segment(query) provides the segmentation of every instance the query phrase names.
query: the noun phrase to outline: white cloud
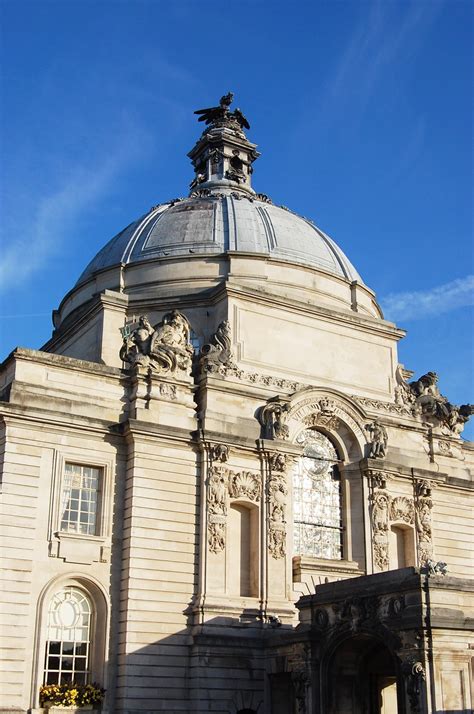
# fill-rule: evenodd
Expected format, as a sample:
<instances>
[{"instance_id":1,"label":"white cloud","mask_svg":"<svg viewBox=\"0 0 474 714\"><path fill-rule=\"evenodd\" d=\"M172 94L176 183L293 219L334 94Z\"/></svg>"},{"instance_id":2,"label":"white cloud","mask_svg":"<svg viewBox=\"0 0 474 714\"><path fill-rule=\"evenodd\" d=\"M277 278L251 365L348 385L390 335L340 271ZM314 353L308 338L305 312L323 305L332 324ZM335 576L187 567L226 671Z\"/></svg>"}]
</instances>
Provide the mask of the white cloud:
<instances>
[{"instance_id":1,"label":"white cloud","mask_svg":"<svg viewBox=\"0 0 474 714\"><path fill-rule=\"evenodd\" d=\"M5 221L2 240L2 252L0 258L0 291L5 291L12 287L23 284L36 271L43 267L48 258L60 251L62 242L66 238L68 231L86 207L91 209L111 190L116 179L136 158L143 149L139 142L120 141L113 148L109 146L88 163L69 163L54 175L50 175L51 180L59 181L58 174L64 177L61 187L48 193L31 192L29 196L23 195L14 208L10 208L11 219ZM24 211L25 200L29 211Z\"/></svg>"},{"instance_id":2,"label":"white cloud","mask_svg":"<svg viewBox=\"0 0 474 714\"><path fill-rule=\"evenodd\" d=\"M474 305L474 275L469 275L425 291L404 292L391 294L381 299L381 305L386 319L398 322L419 319L448 312L461 307Z\"/></svg>"}]
</instances>

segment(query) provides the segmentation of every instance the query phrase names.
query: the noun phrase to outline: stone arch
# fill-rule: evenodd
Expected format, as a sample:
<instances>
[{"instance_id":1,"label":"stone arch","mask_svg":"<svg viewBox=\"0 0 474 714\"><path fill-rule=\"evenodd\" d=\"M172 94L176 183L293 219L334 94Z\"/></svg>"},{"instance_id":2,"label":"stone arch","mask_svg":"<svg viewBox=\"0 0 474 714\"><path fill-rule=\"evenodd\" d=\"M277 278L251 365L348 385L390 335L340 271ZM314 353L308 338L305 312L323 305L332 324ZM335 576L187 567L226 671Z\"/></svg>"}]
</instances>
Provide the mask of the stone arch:
<instances>
[{"instance_id":1,"label":"stone arch","mask_svg":"<svg viewBox=\"0 0 474 714\"><path fill-rule=\"evenodd\" d=\"M368 628L360 628L357 632L347 631L332 639L322 654L320 665L320 674L321 712L328 714L361 714L368 711L378 714L405 714L406 710L405 706L404 685L400 661L395 652L398 643L394 641L392 633L372 631Z\"/></svg>"},{"instance_id":2,"label":"stone arch","mask_svg":"<svg viewBox=\"0 0 474 714\"><path fill-rule=\"evenodd\" d=\"M367 417L361 408L345 395L334 390L315 388L308 388L295 393L291 397L288 406L288 416L289 440L294 442L299 432L307 428L314 428L327 434L335 443L344 462L359 462L364 456L365 446L368 442L367 434L364 429Z\"/></svg>"},{"instance_id":3,"label":"stone arch","mask_svg":"<svg viewBox=\"0 0 474 714\"><path fill-rule=\"evenodd\" d=\"M92 605L91 635L93 642L91 650L91 665L92 679L98 681L106 688L106 645L108 634L110 605L107 592L100 582L93 577L77 573L68 573L53 577L43 588L38 598L36 612L35 639L35 650L33 661L32 692L30 696L32 708L39 706L39 688L43 681L44 663L44 657L49 604L53 596L62 589L69 586L73 586L86 594Z\"/></svg>"}]
</instances>

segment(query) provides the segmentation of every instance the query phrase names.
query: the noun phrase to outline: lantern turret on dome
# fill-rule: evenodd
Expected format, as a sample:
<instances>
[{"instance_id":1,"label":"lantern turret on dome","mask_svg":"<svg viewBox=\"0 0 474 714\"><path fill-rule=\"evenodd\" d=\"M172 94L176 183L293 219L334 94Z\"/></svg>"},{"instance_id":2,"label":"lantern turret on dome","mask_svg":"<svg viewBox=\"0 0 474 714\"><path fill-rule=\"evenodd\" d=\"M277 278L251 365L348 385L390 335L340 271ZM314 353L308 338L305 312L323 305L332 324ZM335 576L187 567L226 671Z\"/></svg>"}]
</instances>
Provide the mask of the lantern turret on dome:
<instances>
[{"instance_id":1,"label":"lantern turret on dome","mask_svg":"<svg viewBox=\"0 0 474 714\"><path fill-rule=\"evenodd\" d=\"M238 107L231 112L230 108L234 94L230 92L220 99L219 106L195 111L201 121L205 122L207 127L189 154L195 170L195 177L191 183L191 195L208 195L216 191L239 191L249 194L256 194L251 186L252 164L259 156L255 145L248 140L243 130L251 128L246 118Z\"/></svg>"}]
</instances>

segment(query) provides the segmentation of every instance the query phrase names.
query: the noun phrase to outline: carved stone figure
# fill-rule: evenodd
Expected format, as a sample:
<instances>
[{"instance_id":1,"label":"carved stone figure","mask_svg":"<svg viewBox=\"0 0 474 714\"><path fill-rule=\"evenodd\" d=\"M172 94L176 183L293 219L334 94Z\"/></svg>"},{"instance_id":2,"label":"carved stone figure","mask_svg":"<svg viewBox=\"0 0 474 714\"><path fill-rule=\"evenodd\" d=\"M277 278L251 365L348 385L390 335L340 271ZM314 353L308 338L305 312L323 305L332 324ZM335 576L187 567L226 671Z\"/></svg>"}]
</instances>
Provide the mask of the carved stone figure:
<instances>
[{"instance_id":1,"label":"carved stone figure","mask_svg":"<svg viewBox=\"0 0 474 714\"><path fill-rule=\"evenodd\" d=\"M219 462L224 463L228 461L229 455L229 449L227 445L221 444L214 444L210 449L210 458L211 462Z\"/></svg>"},{"instance_id":2,"label":"carved stone figure","mask_svg":"<svg viewBox=\"0 0 474 714\"><path fill-rule=\"evenodd\" d=\"M208 509L209 513L226 515L227 513L226 495L227 477L227 470L221 467L212 467L210 470L208 482Z\"/></svg>"},{"instance_id":3,"label":"carved stone figure","mask_svg":"<svg viewBox=\"0 0 474 714\"><path fill-rule=\"evenodd\" d=\"M375 420L371 423L366 425L365 429L370 433L372 441L370 445L369 458L385 458L388 441L388 435L384 426L378 421Z\"/></svg>"},{"instance_id":4,"label":"carved stone figure","mask_svg":"<svg viewBox=\"0 0 474 714\"><path fill-rule=\"evenodd\" d=\"M391 477L388 473L381 471L369 471L368 474L369 482L372 490L378 489L387 489L387 484Z\"/></svg>"},{"instance_id":5,"label":"carved stone figure","mask_svg":"<svg viewBox=\"0 0 474 714\"><path fill-rule=\"evenodd\" d=\"M415 404L420 410L424 418L435 426L443 426L446 432L458 435L462 432L465 424L474 413L474 405L466 404L458 406L450 403L446 397L441 394L437 385L438 379L438 375L434 372L429 372L407 385L415 399Z\"/></svg>"},{"instance_id":6,"label":"carved stone figure","mask_svg":"<svg viewBox=\"0 0 474 714\"><path fill-rule=\"evenodd\" d=\"M421 710L421 696L424 680L425 682L426 676L425 671L422 663L411 656L402 663L402 672L405 678L406 686L406 690L409 701L412 714L418 714Z\"/></svg>"},{"instance_id":7,"label":"carved stone figure","mask_svg":"<svg viewBox=\"0 0 474 714\"><path fill-rule=\"evenodd\" d=\"M209 548L213 553L217 553L225 549L225 522L218 522L211 520L208 527L208 542ZM211 517L211 519L215 517Z\"/></svg>"},{"instance_id":8,"label":"carved stone figure","mask_svg":"<svg viewBox=\"0 0 474 714\"><path fill-rule=\"evenodd\" d=\"M282 527L278 527L274 526L269 529L268 534L268 549L273 558L278 559L284 557L286 553L286 530Z\"/></svg>"},{"instance_id":9,"label":"carved stone figure","mask_svg":"<svg viewBox=\"0 0 474 714\"><path fill-rule=\"evenodd\" d=\"M286 422L288 414L288 405L283 403L278 398L268 402L266 406L262 407L259 411L258 417L262 427L262 437L268 439L287 439L289 435L289 431Z\"/></svg>"},{"instance_id":10,"label":"carved stone figure","mask_svg":"<svg viewBox=\"0 0 474 714\"><path fill-rule=\"evenodd\" d=\"M440 574L445 576L448 572L448 568L447 563L441 561L435 562L434 560L428 559L426 562L426 572L428 576L436 575Z\"/></svg>"},{"instance_id":11,"label":"carved stone figure","mask_svg":"<svg viewBox=\"0 0 474 714\"><path fill-rule=\"evenodd\" d=\"M123 329L122 333L124 340L120 353L121 359L133 366L149 367L158 373L184 371L190 370L193 353L193 348L189 341L190 328L187 320L179 311L174 310L164 316L163 321L153 329L146 316L140 316L138 326L132 331Z\"/></svg>"},{"instance_id":12,"label":"carved stone figure","mask_svg":"<svg viewBox=\"0 0 474 714\"><path fill-rule=\"evenodd\" d=\"M204 345L201 350L199 361L201 371L212 373L222 372L222 368L230 368L235 367L232 350L230 324L228 319L220 323L215 333L211 338L208 344Z\"/></svg>"},{"instance_id":13,"label":"carved stone figure","mask_svg":"<svg viewBox=\"0 0 474 714\"><path fill-rule=\"evenodd\" d=\"M227 486L228 472L226 468L221 466L212 466L209 470L207 489L208 527L208 543L210 551L216 553L222 551L225 547L225 536L227 509Z\"/></svg>"},{"instance_id":14,"label":"carved stone figure","mask_svg":"<svg viewBox=\"0 0 474 714\"><path fill-rule=\"evenodd\" d=\"M213 107L197 110L193 113L200 115L198 121L206 123L210 128L220 126L227 126L230 128L236 128L241 130L243 128L250 129L250 125L240 109L236 108L234 112L230 112L229 108L233 101L234 96L232 91L220 98L219 107Z\"/></svg>"},{"instance_id":15,"label":"carved stone figure","mask_svg":"<svg viewBox=\"0 0 474 714\"><path fill-rule=\"evenodd\" d=\"M271 475L267 484L268 529L268 545L269 551L273 557L277 559L283 557L286 553L286 522L285 513L288 490L286 484L286 480L284 476L280 474Z\"/></svg>"},{"instance_id":16,"label":"carved stone figure","mask_svg":"<svg viewBox=\"0 0 474 714\"><path fill-rule=\"evenodd\" d=\"M276 472L284 472L287 464L287 455L275 452L268 455L270 470Z\"/></svg>"},{"instance_id":17,"label":"carved stone figure","mask_svg":"<svg viewBox=\"0 0 474 714\"><path fill-rule=\"evenodd\" d=\"M387 569L389 564L388 549L388 539L389 517L390 497L384 490L376 490L370 495L371 509L371 514L373 537L373 552L375 565L382 571Z\"/></svg>"},{"instance_id":18,"label":"carved stone figure","mask_svg":"<svg viewBox=\"0 0 474 714\"><path fill-rule=\"evenodd\" d=\"M413 372L409 370L404 369L403 365L399 364L398 363L395 375L396 380L395 393L395 400L396 404L401 406L408 405L412 405L415 401L415 396L409 385L407 380L413 376Z\"/></svg>"},{"instance_id":19,"label":"carved stone figure","mask_svg":"<svg viewBox=\"0 0 474 714\"><path fill-rule=\"evenodd\" d=\"M431 483L424 479L414 479L415 508L415 526L417 534L419 562L422 564L431 559L433 551L432 540L432 506L433 508Z\"/></svg>"},{"instance_id":20,"label":"carved stone figure","mask_svg":"<svg viewBox=\"0 0 474 714\"><path fill-rule=\"evenodd\" d=\"M238 473L231 473L229 477L229 494L231 498L239 498L246 497L253 501L258 501L260 497L261 487L260 480L260 476L247 471L243 471Z\"/></svg>"}]
</instances>

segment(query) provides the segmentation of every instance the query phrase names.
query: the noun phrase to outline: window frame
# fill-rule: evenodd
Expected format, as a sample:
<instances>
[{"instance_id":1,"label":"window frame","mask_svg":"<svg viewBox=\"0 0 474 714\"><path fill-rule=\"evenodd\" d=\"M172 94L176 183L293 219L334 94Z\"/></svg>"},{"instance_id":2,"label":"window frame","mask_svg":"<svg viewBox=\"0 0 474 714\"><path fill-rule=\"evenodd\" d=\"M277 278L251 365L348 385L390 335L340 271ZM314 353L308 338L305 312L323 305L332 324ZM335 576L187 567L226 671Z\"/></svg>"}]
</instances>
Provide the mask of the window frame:
<instances>
[{"instance_id":1,"label":"window frame","mask_svg":"<svg viewBox=\"0 0 474 714\"><path fill-rule=\"evenodd\" d=\"M87 591L75 584L63 584L61 588L52 593L48 605L46 619L46 632L44 652L43 684L64 684L66 680L62 681L61 677L64 673L71 672L71 682L77 681L73 673L84 674L84 681L79 684L89 684L92 680L91 663L94 644L94 629L95 621L94 614L95 610L93 600ZM50 619L53 609L53 600L68 590L75 590L86 602L88 607L87 618L87 639L79 642L75 640L66 640L63 636L59 639L50 639ZM73 652L69 657L63 653L63 643L73 643ZM77 644L86 645L85 655L76 655L76 648ZM56 653L50 652L49 645L54 642L60 644L60 651ZM49 667L51 658L57 658L59 663L57 670ZM84 668L78 671L75 665L77 659L84 659ZM70 671L62 665L66 659L72 659L72 665ZM48 682L48 676L57 672L57 682ZM84 629L83 623L80 629ZM64 600L70 599L66 596Z\"/></svg>"},{"instance_id":2,"label":"window frame","mask_svg":"<svg viewBox=\"0 0 474 714\"><path fill-rule=\"evenodd\" d=\"M296 553L295 548L295 530L296 526L295 515L294 472L292 468L291 474L292 508L292 531L291 535L292 549L292 559L299 558L300 560L318 562L322 564L342 564L347 561L349 548L348 545L346 521L346 484L344 476L344 463L340 455L342 450L338 440L334 439L333 435L323 429L307 427L299 432L295 440L296 444L298 438L303 432L312 431L320 434L328 440L336 453L337 458L334 462L333 466L337 471L339 486L339 502L340 526L336 527L314 524L315 528L338 530L340 534L340 557L336 559L304 553ZM298 468L299 460L305 456L302 452L294 466L294 469ZM301 444L304 450L305 444Z\"/></svg>"},{"instance_id":3,"label":"window frame","mask_svg":"<svg viewBox=\"0 0 474 714\"><path fill-rule=\"evenodd\" d=\"M48 538L50 542L62 539L82 540L103 542L106 538L110 537L111 527L111 475L113 471L113 460L97 458L89 459L72 451L56 452L53 475L50 510L50 524ZM101 482L100 496L96 518L96 534L91 534L61 530L62 512L62 497L65 481L65 469L67 463L80 466L99 469Z\"/></svg>"},{"instance_id":4,"label":"window frame","mask_svg":"<svg viewBox=\"0 0 474 714\"><path fill-rule=\"evenodd\" d=\"M104 587L96 578L76 573L70 573L66 575L58 576L48 582L40 593L37 608L35 641L33 661L33 672L30 698L32 710L39 707L39 689L44 680L47 634L50 604L54 596L64 588L71 586L83 592L89 600L92 605L90 623L90 655L89 660L90 682L98 681L107 691L108 685L108 678L107 645L110 635L110 598Z\"/></svg>"}]
</instances>

